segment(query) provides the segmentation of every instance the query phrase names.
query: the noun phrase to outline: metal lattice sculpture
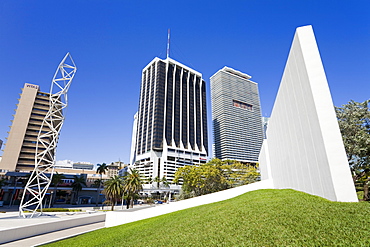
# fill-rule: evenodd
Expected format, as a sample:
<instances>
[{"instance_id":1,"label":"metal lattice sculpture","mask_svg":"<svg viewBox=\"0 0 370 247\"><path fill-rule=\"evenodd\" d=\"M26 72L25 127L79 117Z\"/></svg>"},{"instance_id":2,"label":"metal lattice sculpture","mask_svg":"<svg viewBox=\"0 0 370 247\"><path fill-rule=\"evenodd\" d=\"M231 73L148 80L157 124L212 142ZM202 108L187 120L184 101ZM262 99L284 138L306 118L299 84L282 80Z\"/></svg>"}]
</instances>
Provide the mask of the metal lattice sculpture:
<instances>
[{"instance_id":1,"label":"metal lattice sculpture","mask_svg":"<svg viewBox=\"0 0 370 247\"><path fill-rule=\"evenodd\" d=\"M30 217L42 215L43 203L46 193L52 180L55 164L55 155L59 134L64 121L64 117L63 112L67 106L67 93L77 69L70 54L68 52L59 65L57 70L53 78L50 93L49 100L50 108L43 120L37 139L35 161L35 167L26 185L22 198L19 210L21 216L26 217L29 215ZM38 208L40 212L37 213Z\"/></svg>"}]
</instances>

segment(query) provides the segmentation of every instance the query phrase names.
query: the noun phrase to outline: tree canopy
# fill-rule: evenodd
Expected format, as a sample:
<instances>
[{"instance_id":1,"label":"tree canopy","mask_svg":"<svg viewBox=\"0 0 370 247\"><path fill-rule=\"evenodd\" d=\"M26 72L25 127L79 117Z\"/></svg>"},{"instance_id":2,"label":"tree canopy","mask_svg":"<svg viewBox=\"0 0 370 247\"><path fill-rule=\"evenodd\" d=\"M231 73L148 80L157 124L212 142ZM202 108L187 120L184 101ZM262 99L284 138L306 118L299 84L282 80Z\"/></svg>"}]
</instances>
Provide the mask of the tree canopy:
<instances>
[{"instance_id":1,"label":"tree canopy","mask_svg":"<svg viewBox=\"0 0 370 247\"><path fill-rule=\"evenodd\" d=\"M132 206L133 205L133 201L135 197L143 188L142 183L143 185L143 179L142 179L138 170L129 168L129 171L124 178L124 184L123 189L126 196L128 203L127 202L127 207L128 209L130 202L129 204L130 201Z\"/></svg>"},{"instance_id":2,"label":"tree canopy","mask_svg":"<svg viewBox=\"0 0 370 247\"><path fill-rule=\"evenodd\" d=\"M100 174L102 177L102 174L105 174L108 169L107 165L105 164L107 163L103 163L101 164L97 164L97 169L96 173Z\"/></svg>"},{"instance_id":3,"label":"tree canopy","mask_svg":"<svg viewBox=\"0 0 370 247\"><path fill-rule=\"evenodd\" d=\"M354 181L356 185L361 184L364 195L364 200L370 200L368 185L369 187L370 175L370 110L369 106L370 100L367 100L361 103L352 100L341 107L336 107L336 112L340 129L348 160L352 173Z\"/></svg>"},{"instance_id":4,"label":"tree canopy","mask_svg":"<svg viewBox=\"0 0 370 247\"><path fill-rule=\"evenodd\" d=\"M369 104L370 100L367 100L361 103L352 100L341 107L336 107L336 111L337 117L343 140L347 155L348 160L352 168L356 169L366 167L369 165L370 146L370 117Z\"/></svg>"},{"instance_id":5,"label":"tree canopy","mask_svg":"<svg viewBox=\"0 0 370 247\"><path fill-rule=\"evenodd\" d=\"M74 175L73 178L74 182L72 184L72 191L75 192L75 196L74 200L78 200L78 195L80 191L81 191L83 187L86 187L86 177L82 176L80 176Z\"/></svg>"},{"instance_id":6,"label":"tree canopy","mask_svg":"<svg viewBox=\"0 0 370 247\"><path fill-rule=\"evenodd\" d=\"M124 182L122 178L122 177L115 175L116 176L112 177L103 184L105 185L104 192L111 203L111 209L113 212L116 202L118 201L122 198L124 189L123 186Z\"/></svg>"},{"instance_id":7,"label":"tree canopy","mask_svg":"<svg viewBox=\"0 0 370 247\"><path fill-rule=\"evenodd\" d=\"M96 198L96 206L98 206L99 202L101 188L103 180L102 177L103 174L106 174L106 172L108 169L108 168L105 162L101 164L97 164L97 168L96 173L100 174L100 179L96 181L98 181L97 183L95 180L96 184L94 182L94 184L98 186L98 188Z\"/></svg>"},{"instance_id":8,"label":"tree canopy","mask_svg":"<svg viewBox=\"0 0 370 247\"><path fill-rule=\"evenodd\" d=\"M246 164L231 160L222 161L218 159L213 159L207 163L196 166L186 166L178 169L175 174L174 183L182 183L182 189L185 194L184 197L197 196L215 192L226 189L255 182L260 177L256 167L250 164Z\"/></svg>"}]
</instances>

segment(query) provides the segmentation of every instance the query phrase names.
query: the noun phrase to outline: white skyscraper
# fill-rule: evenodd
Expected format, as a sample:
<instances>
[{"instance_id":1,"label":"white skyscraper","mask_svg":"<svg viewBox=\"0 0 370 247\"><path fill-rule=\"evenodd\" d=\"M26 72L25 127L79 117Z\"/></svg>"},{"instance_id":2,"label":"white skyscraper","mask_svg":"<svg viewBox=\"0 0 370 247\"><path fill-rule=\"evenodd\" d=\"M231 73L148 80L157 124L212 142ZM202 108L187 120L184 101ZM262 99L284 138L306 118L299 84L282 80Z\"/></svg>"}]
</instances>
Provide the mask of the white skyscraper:
<instances>
[{"instance_id":1,"label":"white skyscraper","mask_svg":"<svg viewBox=\"0 0 370 247\"><path fill-rule=\"evenodd\" d=\"M135 140L135 144L132 151L135 155L135 159L134 167L147 178L164 177L170 182L174 179L174 175L177 169L186 165L205 163L207 159L208 151L207 123L206 100L206 86L200 73L170 58L163 60L159 58L155 58L142 70L142 77L140 97L136 129L133 133Z\"/></svg>"}]
</instances>

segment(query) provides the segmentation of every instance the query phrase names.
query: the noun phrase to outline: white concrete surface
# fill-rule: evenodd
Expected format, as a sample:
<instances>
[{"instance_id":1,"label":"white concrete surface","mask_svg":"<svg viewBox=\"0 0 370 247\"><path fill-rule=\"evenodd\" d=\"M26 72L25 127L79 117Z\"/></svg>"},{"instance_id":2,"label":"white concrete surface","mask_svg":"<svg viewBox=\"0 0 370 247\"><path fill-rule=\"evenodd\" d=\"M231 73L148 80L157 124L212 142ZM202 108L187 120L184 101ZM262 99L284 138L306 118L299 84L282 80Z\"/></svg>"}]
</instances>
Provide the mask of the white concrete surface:
<instances>
[{"instance_id":1,"label":"white concrete surface","mask_svg":"<svg viewBox=\"0 0 370 247\"><path fill-rule=\"evenodd\" d=\"M100 222L96 223L80 226L75 227L61 230L36 236L30 237L16 241L14 241L0 245L3 247L17 247L34 246L38 246L54 242L68 238L69 238L82 234L103 228L105 223L103 222Z\"/></svg>"},{"instance_id":2,"label":"white concrete surface","mask_svg":"<svg viewBox=\"0 0 370 247\"><path fill-rule=\"evenodd\" d=\"M262 175L262 179L272 179L275 189L290 188L326 198L333 201L354 202L358 201L350 171L329 88L312 28L311 25L297 28L286 65L267 130L267 138L264 142L260 156L260 168Z\"/></svg>"},{"instance_id":3,"label":"white concrete surface","mask_svg":"<svg viewBox=\"0 0 370 247\"><path fill-rule=\"evenodd\" d=\"M266 180L251 184L238 187L218 192L197 197L161 205L133 212L117 211L111 211L107 212L106 216L105 227L110 227L128 223L161 215L185 209L229 199L245 193L251 191L262 189L268 189L272 188L272 184L270 180Z\"/></svg>"},{"instance_id":4,"label":"white concrete surface","mask_svg":"<svg viewBox=\"0 0 370 247\"><path fill-rule=\"evenodd\" d=\"M6 215L1 215L0 220L0 244L22 239L27 238L38 235L69 228L104 221L105 219L105 212L98 212L90 214L88 213L77 213L72 215L68 215L64 213L49 213L55 216L43 216L35 218L27 218L25 219L18 216L18 212L13 213L6 213Z\"/></svg>"}]
</instances>

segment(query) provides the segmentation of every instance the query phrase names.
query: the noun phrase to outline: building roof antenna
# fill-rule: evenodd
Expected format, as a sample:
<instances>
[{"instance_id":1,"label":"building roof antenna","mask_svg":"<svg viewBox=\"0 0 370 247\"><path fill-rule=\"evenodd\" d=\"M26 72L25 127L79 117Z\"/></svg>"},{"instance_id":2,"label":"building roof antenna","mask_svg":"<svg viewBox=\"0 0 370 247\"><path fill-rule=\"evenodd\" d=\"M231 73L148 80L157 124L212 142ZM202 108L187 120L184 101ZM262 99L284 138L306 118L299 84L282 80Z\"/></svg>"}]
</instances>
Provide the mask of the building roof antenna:
<instances>
[{"instance_id":1,"label":"building roof antenna","mask_svg":"<svg viewBox=\"0 0 370 247\"><path fill-rule=\"evenodd\" d=\"M169 58L170 52L170 29L168 29L168 33L167 48L167 54L166 52L167 58Z\"/></svg>"}]
</instances>

